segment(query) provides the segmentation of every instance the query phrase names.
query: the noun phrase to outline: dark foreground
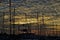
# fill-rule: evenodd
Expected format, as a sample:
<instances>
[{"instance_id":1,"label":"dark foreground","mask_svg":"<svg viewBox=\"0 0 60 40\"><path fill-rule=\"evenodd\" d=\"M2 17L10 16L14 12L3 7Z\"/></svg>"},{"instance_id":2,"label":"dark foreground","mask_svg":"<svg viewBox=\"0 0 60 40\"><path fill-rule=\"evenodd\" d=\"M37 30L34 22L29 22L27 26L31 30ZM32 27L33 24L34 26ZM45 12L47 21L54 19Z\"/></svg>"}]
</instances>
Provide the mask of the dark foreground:
<instances>
[{"instance_id":1,"label":"dark foreground","mask_svg":"<svg viewBox=\"0 0 60 40\"><path fill-rule=\"evenodd\" d=\"M0 40L60 40L60 37L56 36L43 36L35 35L30 33L30 34L27 33L25 34L13 35L1 34L0 35Z\"/></svg>"}]
</instances>

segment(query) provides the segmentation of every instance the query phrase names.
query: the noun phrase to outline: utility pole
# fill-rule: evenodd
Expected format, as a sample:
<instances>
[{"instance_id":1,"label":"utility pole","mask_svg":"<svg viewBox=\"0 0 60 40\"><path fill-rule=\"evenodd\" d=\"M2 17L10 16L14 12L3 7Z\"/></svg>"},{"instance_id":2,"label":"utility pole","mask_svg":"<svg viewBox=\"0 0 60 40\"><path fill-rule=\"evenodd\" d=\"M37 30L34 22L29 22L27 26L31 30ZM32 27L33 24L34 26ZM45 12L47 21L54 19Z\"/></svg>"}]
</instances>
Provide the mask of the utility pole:
<instances>
[{"instance_id":1,"label":"utility pole","mask_svg":"<svg viewBox=\"0 0 60 40\"><path fill-rule=\"evenodd\" d=\"M11 33L11 0L9 0L9 7L10 19L10 35Z\"/></svg>"},{"instance_id":2,"label":"utility pole","mask_svg":"<svg viewBox=\"0 0 60 40\"><path fill-rule=\"evenodd\" d=\"M3 29L5 29L4 26L4 17L5 13L4 12L0 12L3 14L2 23L1 33L4 34L5 30Z\"/></svg>"},{"instance_id":3,"label":"utility pole","mask_svg":"<svg viewBox=\"0 0 60 40\"><path fill-rule=\"evenodd\" d=\"M13 20L13 31L12 29L14 35L15 33L15 18ZM14 14L13 15L15 16L15 6L14 9Z\"/></svg>"},{"instance_id":4,"label":"utility pole","mask_svg":"<svg viewBox=\"0 0 60 40\"><path fill-rule=\"evenodd\" d=\"M42 23L44 26L44 13L42 13Z\"/></svg>"},{"instance_id":5,"label":"utility pole","mask_svg":"<svg viewBox=\"0 0 60 40\"><path fill-rule=\"evenodd\" d=\"M38 32L38 36L40 34L39 31L39 19L38 21L39 14L38 13L40 12L36 12L37 14L37 20ZM36 30L36 29L35 28L35 30Z\"/></svg>"}]
</instances>

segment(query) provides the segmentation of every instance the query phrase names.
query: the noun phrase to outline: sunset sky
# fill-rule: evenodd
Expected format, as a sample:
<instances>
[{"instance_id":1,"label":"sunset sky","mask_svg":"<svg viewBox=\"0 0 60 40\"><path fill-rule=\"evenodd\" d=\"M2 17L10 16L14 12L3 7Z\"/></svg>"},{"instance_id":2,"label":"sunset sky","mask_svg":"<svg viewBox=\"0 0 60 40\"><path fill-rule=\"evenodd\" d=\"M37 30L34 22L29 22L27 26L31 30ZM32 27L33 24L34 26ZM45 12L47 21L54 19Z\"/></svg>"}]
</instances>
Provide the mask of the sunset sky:
<instances>
[{"instance_id":1,"label":"sunset sky","mask_svg":"<svg viewBox=\"0 0 60 40\"><path fill-rule=\"evenodd\" d=\"M53 27L53 26L47 26L46 28L49 29L50 28L52 30L51 28L57 29L57 31L60 31L60 0L11 0L11 17L9 12L9 0L4 0L4 1L2 0L2 2L0 3L0 26L1 26L1 24L4 25L2 23L4 21L4 23L5 25L9 25L11 23L11 24L17 24L17 25L19 24L22 25L22 24L30 24L31 23L32 25L35 23L41 24L42 23L42 14L44 14L43 16L44 16L44 22L46 25L57 25L57 27L56 26ZM15 8L15 13L14 13L14 8ZM11 22L10 22L10 18L11 18ZM3 20L3 17L4 17L4 20ZM13 22L15 20L15 22ZM3 15L3 14L5 14ZM4 12L4 13L3 13ZM37 16L38 15L38 16ZM38 19L37 19L38 18ZM33 24L32 24L33 23Z\"/></svg>"}]
</instances>

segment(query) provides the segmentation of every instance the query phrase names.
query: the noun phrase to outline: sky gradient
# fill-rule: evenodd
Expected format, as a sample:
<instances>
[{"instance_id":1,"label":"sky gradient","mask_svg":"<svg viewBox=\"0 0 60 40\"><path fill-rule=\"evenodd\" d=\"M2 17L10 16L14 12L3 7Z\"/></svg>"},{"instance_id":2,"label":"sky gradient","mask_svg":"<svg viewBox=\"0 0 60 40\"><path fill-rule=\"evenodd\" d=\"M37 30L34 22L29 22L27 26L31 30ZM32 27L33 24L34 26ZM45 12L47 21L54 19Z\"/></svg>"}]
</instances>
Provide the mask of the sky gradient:
<instances>
[{"instance_id":1,"label":"sky gradient","mask_svg":"<svg viewBox=\"0 0 60 40\"><path fill-rule=\"evenodd\" d=\"M31 26L34 26L30 28L34 28L35 27L35 29L38 28L42 29L43 31L39 31L43 33L41 35L43 35L44 32L44 30L47 30L45 31L46 34L48 32L48 34L53 34L53 32L52 33L50 33L50 31L54 31L54 34L56 34L57 33L58 35L60 35L59 31L60 32L60 0L11 0L11 16L9 12L9 0L6 0L4 1L2 0L2 2L0 3L0 26L2 26L3 25L3 21L4 21L4 25L10 25L11 22L11 25L15 24L15 25L23 25L23 24L26 24L27 25L27 24L31 24ZM42 24L42 14L45 14L43 15L44 16L44 22L46 25L48 25L47 27L44 27L42 28L42 27L38 27L38 25L40 26L40 24ZM39 32L36 30L35 31L32 29L32 31L31 32L33 32L34 31L34 34L36 32L36 34ZM14 13L14 8L15 8L15 13ZM8 29L9 27L5 28ZM10 20L12 21L10 22ZM35 24L38 24L38 25ZM3 19L4 18L4 20ZM56 25L54 26L54 25ZM58 31L56 32L56 31ZM16 26L17 27L17 26ZM36 26L36 27L35 27ZM1 28L1 27L0 27ZM47 31L48 30L48 31Z\"/></svg>"}]
</instances>

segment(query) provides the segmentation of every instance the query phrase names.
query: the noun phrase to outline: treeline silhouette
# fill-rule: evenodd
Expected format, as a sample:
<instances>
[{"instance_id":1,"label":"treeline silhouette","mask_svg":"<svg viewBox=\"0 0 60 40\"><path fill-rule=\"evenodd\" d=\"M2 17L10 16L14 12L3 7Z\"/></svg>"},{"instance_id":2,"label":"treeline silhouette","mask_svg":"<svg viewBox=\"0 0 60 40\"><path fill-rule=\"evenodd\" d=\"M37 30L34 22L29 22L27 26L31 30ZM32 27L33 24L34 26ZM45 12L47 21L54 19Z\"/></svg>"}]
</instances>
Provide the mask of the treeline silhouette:
<instances>
[{"instance_id":1,"label":"treeline silhouette","mask_svg":"<svg viewBox=\"0 0 60 40\"><path fill-rule=\"evenodd\" d=\"M23 33L18 35L12 34L9 35L5 33L4 34L0 34L0 40L59 40L60 38L59 36L45 36L37 35L30 33Z\"/></svg>"}]
</instances>

